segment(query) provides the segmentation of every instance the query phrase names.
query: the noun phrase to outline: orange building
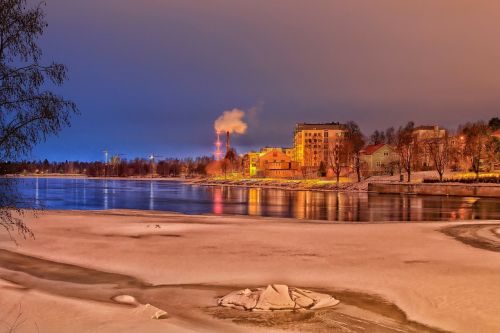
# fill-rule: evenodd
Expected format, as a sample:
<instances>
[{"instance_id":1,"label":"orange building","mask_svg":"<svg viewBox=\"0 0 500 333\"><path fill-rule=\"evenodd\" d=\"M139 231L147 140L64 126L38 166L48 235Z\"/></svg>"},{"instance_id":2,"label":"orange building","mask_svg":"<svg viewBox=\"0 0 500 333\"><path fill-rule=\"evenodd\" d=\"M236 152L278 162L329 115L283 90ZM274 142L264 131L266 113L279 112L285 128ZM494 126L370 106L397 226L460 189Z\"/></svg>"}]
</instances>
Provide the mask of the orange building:
<instances>
[{"instance_id":1,"label":"orange building","mask_svg":"<svg viewBox=\"0 0 500 333\"><path fill-rule=\"evenodd\" d=\"M291 159L287 154L280 150L275 149L265 153L259 157L257 167L257 176L261 177L270 178L291 178L296 177L300 175L299 164Z\"/></svg>"},{"instance_id":2,"label":"orange building","mask_svg":"<svg viewBox=\"0 0 500 333\"><path fill-rule=\"evenodd\" d=\"M336 141L344 137L346 133L345 126L338 123L322 123L318 124L300 123L296 125L294 136L294 148L295 160L299 163L301 167L315 169L319 168L321 163L328 164L328 153L330 148L335 145Z\"/></svg>"}]
</instances>

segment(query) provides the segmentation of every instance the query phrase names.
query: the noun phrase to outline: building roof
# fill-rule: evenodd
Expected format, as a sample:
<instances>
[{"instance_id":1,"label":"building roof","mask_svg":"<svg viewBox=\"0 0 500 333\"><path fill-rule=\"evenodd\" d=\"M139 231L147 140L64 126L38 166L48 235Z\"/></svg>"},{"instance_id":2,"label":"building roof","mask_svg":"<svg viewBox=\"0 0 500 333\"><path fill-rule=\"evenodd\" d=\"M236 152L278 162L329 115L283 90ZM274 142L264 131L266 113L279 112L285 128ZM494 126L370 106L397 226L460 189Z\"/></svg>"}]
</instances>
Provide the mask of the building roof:
<instances>
[{"instance_id":1,"label":"building roof","mask_svg":"<svg viewBox=\"0 0 500 333\"><path fill-rule=\"evenodd\" d=\"M382 144L369 145L365 147L361 150L361 153L367 155L371 155L377 151L381 148L385 146L387 146L388 145L384 143L380 143Z\"/></svg>"},{"instance_id":2,"label":"building roof","mask_svg":"<svg viewBox=\"0 0 500 333\"><path fill-rule=\"evenodd\" d=\"M414 131L421 130L445 130L445 129L437 125L421 125L423 126L418 126L414 128Z\"/></svg>"},{"instance_id":3,"label":"building roof","mask_svg":"<svg viewBox=\"0 0 500 333\"><path fill-rule=\"evenodd\" d=\"M280 162L283 158L287 161L290 159L283 151L278 149L274 149L267 152L263 153L260 154L260 159L262 159L264 160L271 157L274 158L280 158Z\"/></svg>"},{"instance_id":4,"label":"building roof","mask_svg":"<svg viewBox=\"0 0 500 333\"><path fill-rule=\"evenodd\" d=\"M296 131L307 130L340 130L344 129L344 125L337 122L332 122L330 123L297 123L296 126Z\"/></svg>"}]
</instances>

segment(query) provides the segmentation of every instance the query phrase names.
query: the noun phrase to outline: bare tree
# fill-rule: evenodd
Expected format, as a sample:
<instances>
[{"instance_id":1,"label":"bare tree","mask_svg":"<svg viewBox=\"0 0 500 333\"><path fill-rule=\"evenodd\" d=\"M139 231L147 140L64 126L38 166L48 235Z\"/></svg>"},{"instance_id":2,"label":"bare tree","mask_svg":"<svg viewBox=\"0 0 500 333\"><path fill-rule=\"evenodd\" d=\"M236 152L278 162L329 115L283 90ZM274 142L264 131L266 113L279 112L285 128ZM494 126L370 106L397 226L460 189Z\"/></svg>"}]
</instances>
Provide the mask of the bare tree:
<instances>
[{"instance_id":1,"label":"bare tree","mask_svg":"<svg viewBox=\"0 0 500 333\"><path fill-rule=\"evenodd\" d=\"M340 175L342 170L347 164L348 157L349 153L349 146L347 136L347 132L343 132L341 136L335 138L335 139L328 142L328 151L327 149L328 157L328 166L333 172L336 178L337 186L340 179Z\"/></svg>"},{"instance_id":2,"label":"bare tree","mask_svg":"<svg viewBox=\"0 0 500 333\"><path fill-rule=\"evenodd\" d=\"M77 113L76 105L51 91L45 89L48 85L59 86L63 84L67 75L66 67L62 64L52 63L46 66L40 63L42 51L37 42L47 25L41 4L34 7L30 7L27 0L0 0L0 160L15 159L27 153L38 143L44 140L47 136L57 133L64 126L69 125L71 114ZM0 224L9 232L16 228L21 234L26 235L27 229L22 220L14 218L10 211L16 204L8 200L1 200ZM3 184L0 195L7 196L12 196L12 188Z\"/></svg>"},{"instance_id":3,"label":"bare tree","mask_svg":"<svg viewBox=\"0 0 500 333\"><path fill-rule=\"evenodd\" d=\"M433 163L434 167L438 173L440 182L442 182L444 173L446 168L450 162L452 153L451 148L450 141L447 134L443 137L438 137L426 139L424 142L425 148L430 156Z\"/></svg>"},{"instance_id":4,"label":"bare tree","mask_svg":"<svg viewBox=\"0 0 500 333\"><path fill-rule=\"evenodd\" d=\"M347 147L346 147L349 152L349 156L352 157L352 166L356 173L358 182L362 181L361 180L361 157L360 152L365 144L365 140L363 135L358 125L354 122L351 121L346 124L347 136Z\"/></svg>"},{"instance_id":5,"label":"bare tree","mask_svg":"<svg viewBox=\"0 0 500 333\"><path fill-rule=\"evenodd\" d=\"M470 159L471 167L472 171L476 174L476 181L479 177L479 175L481 168L481 163L482 159L486 157L487 149L491 147L491 143L492 139L490 135L490 128L486 123L482 121L478 121L478 122L466 124L462 129L462 133L465 137L464 152L465 156Z\"/></svg>"},{"instance_id":6,"label":"bare tree","mask_svg":"<svg viewBox=\"0 0 500 333\"><path fill-rule=\"evenodd\" d=\"M400 127L397 132L396 137L396 150L399 156L400 160L400 164L402 168L406 171L407 175L407 181L410 182L411 178L412 167L414 162L414 157L416 148L414 135L413 134L414 126L414 122L408 122L405 127Z\"/></svg>"},{"instance_id":7,"label":"bare tree","mask_svg":"<svg viewBox=\"0 0 500 333\"><path fill-rule=\"evenodd\" d=\"M370 137L370 144L378 144L385 143L386 141L386 135L384 132L384 131L375 130Z\"/></svg>"},{"instance_id":8,"label":"bare tree","mask_svg":"<svg viewBox=\"0 0 500 333\"><path fill-rule=\"evenodd\" d=\"M394 128L395 127L390 127L386 129L385 134L385 143L391 145L395 145L396 143L396 132Z\"/></svg>"},{"instance_id":9,"label":"bare tree","mask_svg":"<svg viewBox=\"0 0 500 333\"><path fill-rule=\"evenodd\" d=\"M338 139L328 145L328 164L329 166L332 170L336 178L337 184L339 183L342 166L341 159L342 152L343 148L343 144L341 139Z\"/></svg>"},{"instance_id":10,"label":"bare tree","mask_svg":"<svg viewBox=\"0 0 500 333\"><path fill-rule=\"evenodd\" d=\"M385 143L391 145L395 145L396 143L396 132L394 128L395 127L390 127L383 131L375 130L372 134L369 139L369 143L372 144L380 144Z\"/></svg>"}]
</instances>

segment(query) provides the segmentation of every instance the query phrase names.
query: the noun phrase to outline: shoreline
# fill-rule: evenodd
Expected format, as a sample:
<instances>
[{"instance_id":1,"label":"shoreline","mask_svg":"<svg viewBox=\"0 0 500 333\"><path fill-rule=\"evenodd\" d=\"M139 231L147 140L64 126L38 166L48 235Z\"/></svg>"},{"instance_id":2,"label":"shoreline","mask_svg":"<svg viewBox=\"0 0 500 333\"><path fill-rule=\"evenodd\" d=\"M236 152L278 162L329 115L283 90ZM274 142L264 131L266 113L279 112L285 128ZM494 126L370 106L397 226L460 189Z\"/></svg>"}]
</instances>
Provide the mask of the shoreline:
<instances>
[{"instance_id":1,"label":"shoreline","mask_svg":"<svg viewBox=\"0 0 500 333\"><path fill-rule=\"evenodd\" d=\"M9 309L21 304L25 314L36 321L42 331L66 331L91 332L99 322L101 332L244 332L250 330L257 332L283 332L290 330L309 332L336 332L347 326L355 332L375 331L379 332L498 331L500 327L499 310L500 286L495 282L500 274L499 252L473 247L443 233L442 228L479 225L498 231L498 221L358 224L293 223L292 219L202 215L130 210L109 211L41 211L36 219L30 211L24 217L35 233L36 239L19 240L19 245L14 245L5 234L0 234L0 307ZM229 311L216 307L216 299L234 290L264 286L271 283L280 283L330 293L341 301L340 305L323 312L261 314ZM140 313L138 308L116 303L112 298L119 295L133 295L141 304L148 303L168 312L168 319L156 321ZM63 313L64 319L52 321Z\"/></svg>"},{"instance_id":2,"label":"shoreline","mask_svg":"<svg viewBox=\"0 0 500 333\"><path fill-rule=\"evenodd\" d=\"M288 179L224 179L202 178L164 177L88 177L84 175L74 175L56 174L44 175L30 174L28 175L5 175L4 178L23 179L35 178L60 179L77 179L119 181L153 181L176 182L188 185L207 186L219 186L254 189L271 189L293 191L336 192L415 195L449 196L474 197L477 190L482 188L489 190L488 194L477 194L478 197L498 198L500 195L500 185L493 183L463 184L461 183L429 183L413 182L409 183L396 181L396 176L377 176L371 177L360 182L341 182L337 184L335 181L322 179L300 179L296 180ZM421 193L417 191L409 191L408 188L440 188L440 191L427 190ZM472 189L472 193L462 193L461 188L467 188ZM392 190L387 190L383 187L388 187Z\"/></svg>"},{"instance_id":3,"label":"shoreline","mask_svg":"<svg viewBox=\"0 0 500 333\"><path fill-rule=\"evenodd\" d=\"M265 184L270 182L265 180L261 181L254 181L258 184L246 184L245 182L241 183L235 180L235 183L231 183L231 181L225 181L209 180L207 181L192 181L186 182L187 184L203 186L221 186L245 188L251 188L274 189L292 191L304 191L327 192L354 192L365 193L369 191L366 189L358 189L353 188L357 183L340 183L338 187L334 185L322 186L308 186L300 183L300 182L289 184L291 183L282 183L282 185L276 185L280 182L275 182L275 184Z\"/></svg>"},{"instance_id":4,"label":"shoreline","mask_svg":"<svg viewBox=\"0 0 500 333\"><path fill-rule=\"evenodd\" d=\"M100 180L128 180L135 181L133 180L142 181L160 181L181 182L185 182L190 178L172 177L91 177L84 175L77 174L73 175L61 174L51 174L43 175L37 174L15 175L10 174L1 177L8 178L16 179L31 178L37 178L60 179L77 179Z\"/></svg>"},{"instance_id":5,"label":"shoreline","mask_svg":"<svg viewBox=\"0 0 500 333\"><path fill-rule=\"evenodd\" d=\"M305 179L297 180L278 179L280 180L260 179L227 180L204 178L161 177L90 177L83 175L51 174L44 175L34 174L27 174L25 175L5 175L4 178L21 179L32 179L36 178L59 179L86 179L90 180L149 181L166 181L183 183L188 185L211 186L222 186L246 188L255 188L278 189L294 191L316 191L339 192L367 192L368 182L364 181L360 182L340 182L337 187L334 181L328 180L309 180ZM249 181L256 184L248 184ZM314 182L321 185L311 184Z\"/></svg>"}]
</instances>

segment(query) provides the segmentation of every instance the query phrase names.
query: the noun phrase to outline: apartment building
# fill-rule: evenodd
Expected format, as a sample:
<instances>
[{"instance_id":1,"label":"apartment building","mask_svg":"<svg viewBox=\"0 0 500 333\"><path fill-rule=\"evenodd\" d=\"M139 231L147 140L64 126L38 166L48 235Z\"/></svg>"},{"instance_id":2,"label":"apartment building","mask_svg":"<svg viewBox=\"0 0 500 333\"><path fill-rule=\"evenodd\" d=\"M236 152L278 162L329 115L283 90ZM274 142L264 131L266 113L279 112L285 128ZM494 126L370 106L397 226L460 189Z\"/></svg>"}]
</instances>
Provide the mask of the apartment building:
<instances>
[{"instance_id":1,"label":"apartment building","mask_svg":"<svg viewBox=\"0 0 500 333\"><path fill-rule=\"evenodd\" d=\"M326 165L328 164L328 154L329 148L345 136L346 132L344 125L331 122L333 123L300 123L296 125L294 133L294 160L298 162L301 167L316 169L320 166L322 162Z\"/></svg>"}]
</instances>

